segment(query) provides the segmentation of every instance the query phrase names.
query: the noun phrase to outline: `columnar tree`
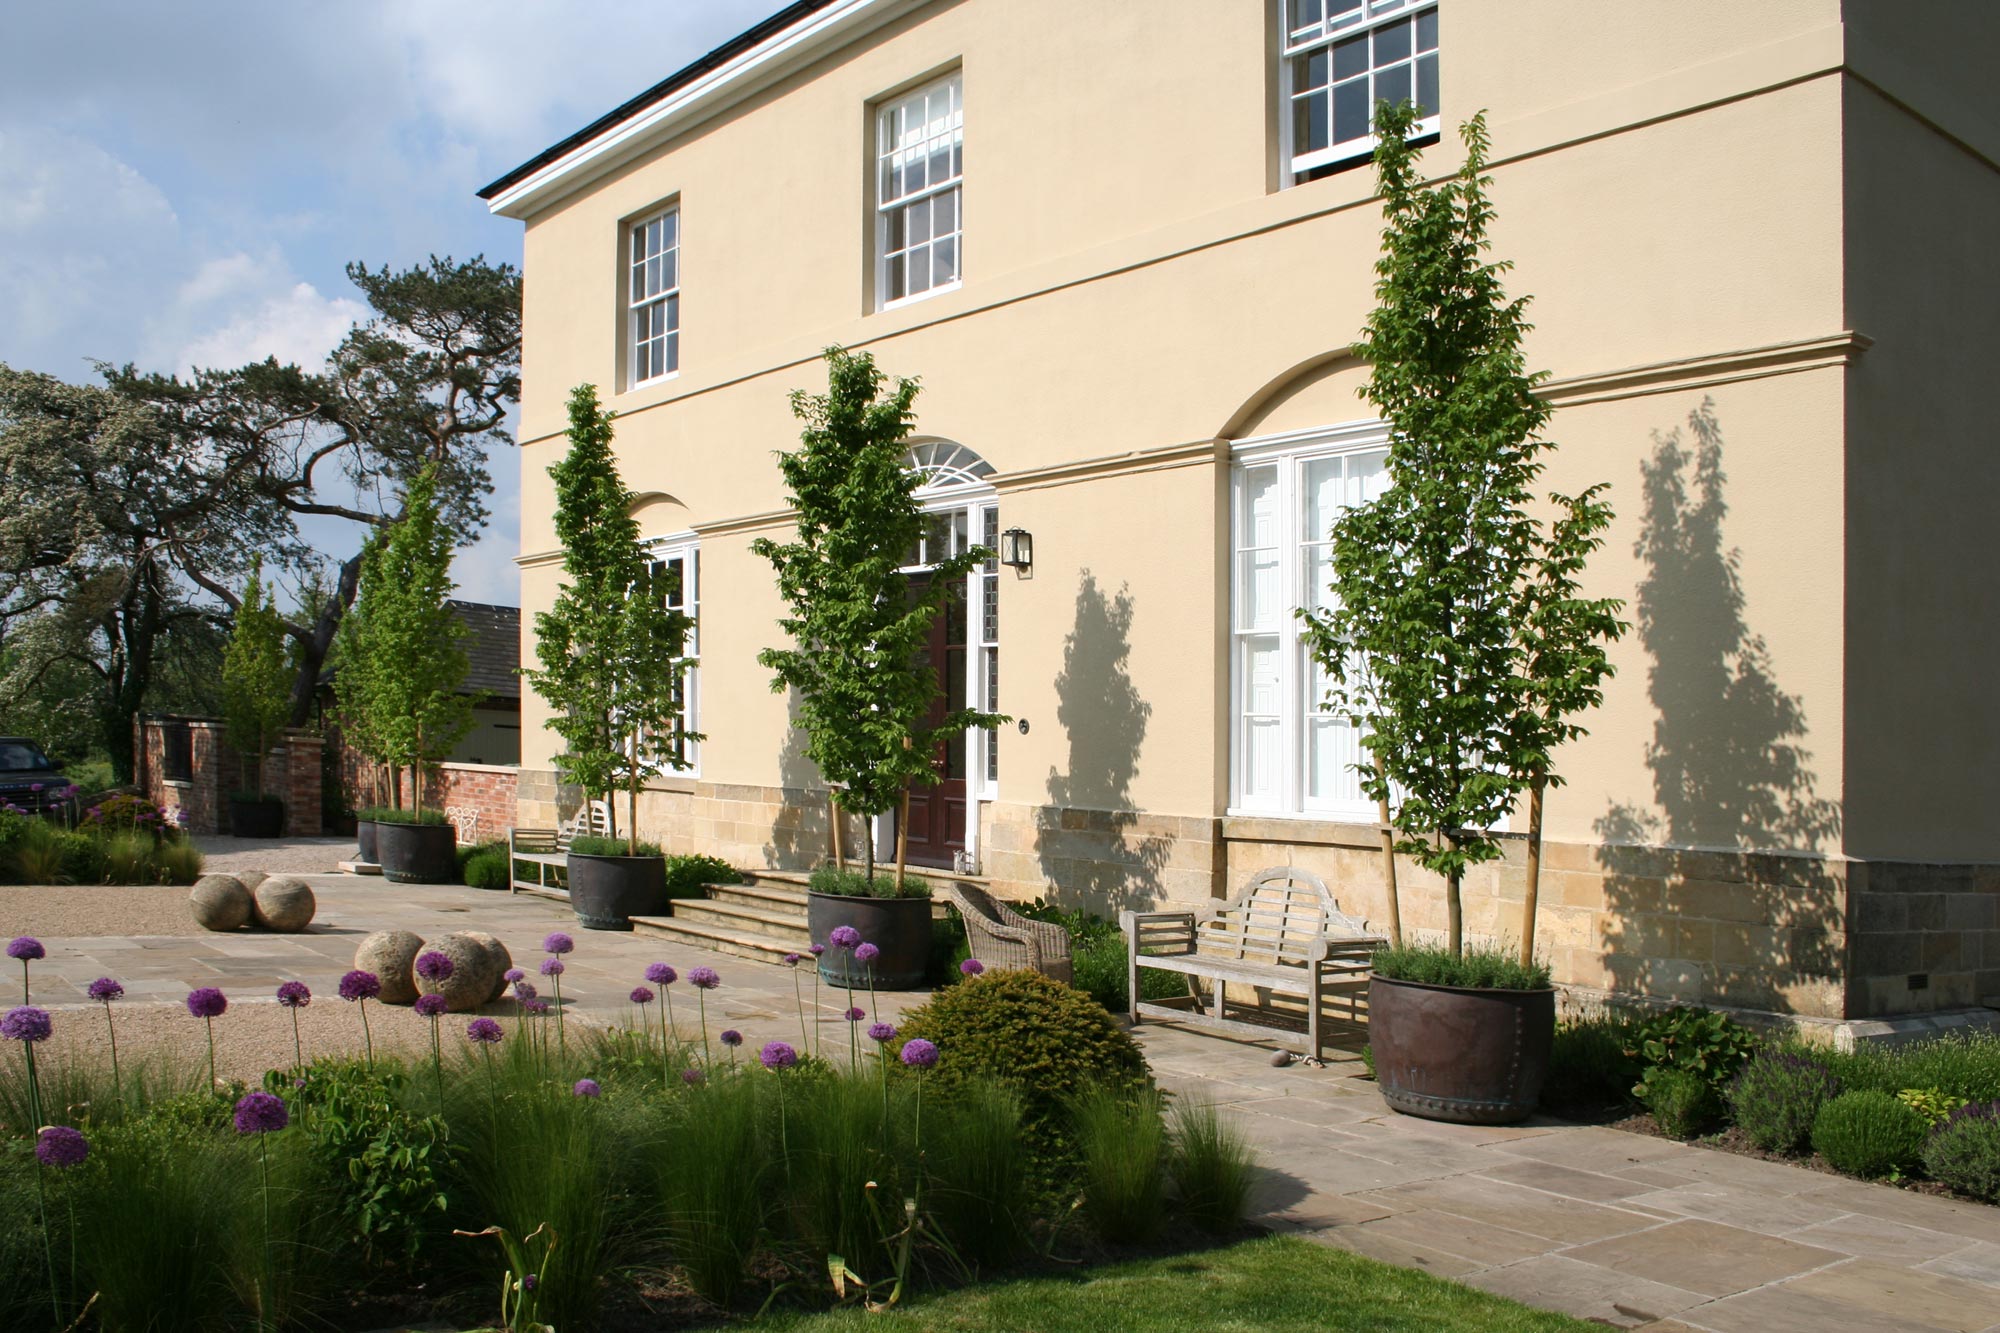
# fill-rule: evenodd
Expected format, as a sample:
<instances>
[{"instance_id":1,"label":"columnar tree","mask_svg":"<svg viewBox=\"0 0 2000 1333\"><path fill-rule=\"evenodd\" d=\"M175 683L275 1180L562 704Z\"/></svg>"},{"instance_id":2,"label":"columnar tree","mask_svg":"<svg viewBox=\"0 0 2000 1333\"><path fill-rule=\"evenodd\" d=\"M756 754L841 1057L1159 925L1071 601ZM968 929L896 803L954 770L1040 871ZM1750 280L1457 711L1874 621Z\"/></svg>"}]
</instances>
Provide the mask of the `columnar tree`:
<instances>
[{"instance_id":1,"label":"columnar tree","mask_svg":"<svg viewBox=\"0 0 2000 1333\"><path fill-rule=\"evenodd\" d=\"M290 718L291 665L287 659L286 640L282 620L261 580L261 561L253 559L231 635L224 650L221 671L227 733L231 745L256 763L258 795L269 795L267 775L268 754Z\"/></svg>"},{"instance_id":2,"label":"columnar tree","mask_svg":"<svg viewBox=\"0 0 2000 1333\"><path fill-rule=\"evenodd\" d=\"M372 615L381 599L368 594L381 588L380 562L382 533L369 537L360 554L357 600L341 620L331 660L333 665L332 682L342 744L367 760L377 791L377 801L400 807L400 785L386 769L388 763L385 744L376 716L377 685L373 675L378 663L370 647L377 637Z\"/></svg>"},{"instance_id":3,"label":"columnar tree","mask_svg":"<svg viewBox=\"0 0 2000 1333\"><path fill-rule=\"evenodd\" d=\"M756 540L751 549L771 562L790 612L779 620L793 646L763 650L758 660L774 672L773 692L796 691L809 756L838 795L838 806L869 817L889 811L913 785L937 783L936 748L972 727L998 726L1005 718L972 709L952 710L933 726L927 723L939 690L937 670L923 659L932 623L990 552L977 546L936 560L919 581L906 572L925 533L925 517L914 493L921 479L905 466L918 382L899 378L891 391L871 356L834 347L826 353L830 390L824 395L792 394L792 413L804 423L799 450L778 457L797 520L795 541ZM874 845L867 839L865 873L874 878ZM899 839L898 884L904 873Z\"/></svg>"},{"instance_id":4,"label":"columnar tree","mask_svg":"<svg viewBox=\"0 0 2000 1333\"><path fill-rule=\"evenodd\" d=\"M1449 949L1463 952L1462 881L1467 869L1501 855L1496 833L1522 791L1553 780L1547 757L1556 744L1582 732L1569 716L1594 702L1609 667L1600 641L1616 632L1616 602L1578 599L1576 577L1610 514L1596 486L1575 497L1550 495L1557 520L1546 528L1532 513L1550 409L1524 365L1525 298L1508 300L1501 281L1510 264L1490 259L1484 116L1463 126L1466 162L1454 177L1426 189L1408 139L1414 107L1379 107L1377 163L1386 218L1374 308L1354 349L1373 367L1365 394L1389 424L1388 487L1376 500L1343 512L1330 534L1338 605L1305 615L1307 640L1332 682L1329 701L1371 724L1361 743L1380 764L1361 769L1364 790L1397 806L1398 849L1445 879Z\"/></svg>"},{"instance_id":5,"label":"columnar tree","mask_svg":"<svg viewBox=\"0 0 2000 1333\"><path fill-rule=\"evenodd\" d=\"M413 810L423 812L423 773L442 759L472 726L472 699L464 691L469 662L461 643L466 628L447 603L455 586L450 576L453 542L440 511L436 468L426 467L414 477L402 499L403 518L372 543L363 567L368 580L359 592L368 610L347 645L350 661L362 664L351 697L359 698L367 734L391 769L411 768Z\"/></svg>"},{"instance_id":6,"label":"columnar tree","mask_svg":"<svg viewBox=\"0 0 2000 1333\"><path fill-rule=\"evenodd\" d=\"M613 414L600 407L594 385L575 388L569 400L569 452L549 471L556 484L556 530L563 549L564 582L550 611L536 613L538 668L525 673L554 713L547 724L565 742L556 764L587 798L609 798L622 784L628 795L627 850L637 855L636 799L644 780L665 771L684 741L700 738L685 731L680 709L681 683L691 660L683 656L690 620L670 605L669 574L652 568L630 513L634 496L620 478L612 452Z\"/></svg>"}]
</instances>

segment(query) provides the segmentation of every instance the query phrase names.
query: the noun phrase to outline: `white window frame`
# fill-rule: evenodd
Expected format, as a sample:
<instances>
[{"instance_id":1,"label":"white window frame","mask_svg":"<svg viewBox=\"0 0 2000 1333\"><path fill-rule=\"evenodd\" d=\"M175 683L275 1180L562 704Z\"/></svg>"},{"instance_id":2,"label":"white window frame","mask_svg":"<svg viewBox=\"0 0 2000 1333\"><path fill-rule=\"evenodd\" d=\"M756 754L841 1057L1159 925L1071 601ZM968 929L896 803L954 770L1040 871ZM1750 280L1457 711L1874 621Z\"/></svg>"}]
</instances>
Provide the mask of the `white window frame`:
<instances>
[{"instance_id":1,"label":"white window frame","mask_svg":"<svg viewBox=\"0 0 2000 1333\"><path fill-rule=\"evenodd\" d=\"M1347 800L1311 798L1307 771L1309 719L1326 713L1323 698L1308 698L1314 679L1296 610L1310 603L1305 545L1325 542L1326 534L1304 532L1305 496L1301 481L1307 464L1325 458L1387 453L1389 429L1383 421L1373 420L1240 441L1233 451L1230 487L1229 592L1226 612L1230 669L1229 752L1229 815L1373 823L1377 814L1374 802L1362 797ZM1281 605L1275 626L1251 626L1244 624L1244 553L1250 549L1244 526L1245 479L1253 469L1276 469L1277 560ZM1281 767L1275 793L1264 794L1248 791L1249 729L1245 724L1249 639L1278 636L1277 743Z\"/></svg>"},{"instance_id":2,"label":"white window frame","mask_svg":"<svg viewBox=\"0 0 2000 1333\"><path fill-rule=\"evenodd\" d=\"M1438 12L1441 0L1352 0L1354 8L1335 18L1325 17L1325 6L1351 0L1319 0L1321 20L1294 28L1294 18L1315 0L1279 0L1279 39L1281 159L1292 182L1297 184L1306 174L1326 166L1370 158L1380 139L1373 133L1306 153L1299 150L1294 109L1302 94L1297 85L1296 61L1323 49L1331 60L1333 46L1357 36ZM1441 39L1436 52L1416 50L1413 23L1411 52L1407 58L1378 67L1371 60L1362 78L1369 80L1369 117L1372 128L1375 103L1374 81L1381 70L1409 67L1412 101L1418 92L1417 59L1429 53L1441 61ZM1410 128L1412 139L1440 132L1441 114L1435 109ZM1329 103L1329 137L1332 132L1331 107Z\"/></svg>"},{"instance_id":3,"label":"white window frame","mask_svg":"<svg viewBox=\"0 0 2000 1333\"><path fill-rule=\"evenodd\" d=\"M658 565L680 559L684 573L679 608L688 616L690 623L683 658L681 726L684 734L692 735L700 732L699 630L700 626L700 567L698 538L692 533L682 532L643 543L648 563ZM688 739L684 744L682 764L666 764L665 775L678 778L699 778L702 742Z\"/></svg>"},{"instance_id":4,"label":"white window frame","mask_svg":"<svg viewBox=\"0 0 2000 1333\"><path fill-rule=\"evenodd\" d=\"M676 379L680 366L680 309L683 237L679 202L628 223L625 229L623 287L625 296L624 347L627 358L627 391ZM649 320L655 308L663 312L662 322L672 321L658 334L667 368L651 375L641 375L641 346L654 340L649 328L647 337L641 338L641 319ZM647 267L656 261L663 270L670 261L672 269L671 284L662 277L656 287ZM662 243L658 250L651 249L649 239L655 226L661 228ZM672 245L663 242L670 228Z\"/></svg>"},{"instance_id":5,"label":"white window frame","mask_svg":"<svg viewBox=\"0 0 2000 1333\"><path fill-rule=\"evenodd\" d=\"M956 70L878 104L871 164L875 213L873 244L876 310L890 310L961 288L965 268L963 170L964 107L962 71ZM889 296L891 259L923 253L927 276L940 241L951 241L954 266L951 279L911 292L895 297ZM911 159L926 161L927 181L917 189L892 188L892 181L898 164ZM949 232L935 232L933 225L937 202L950 199L954 224ZM949 174L942 180L928 180L928 158L941 145ZM923 208L926 240L911 245L908 222L918 205ZM891 229L898 218L904 220L904 248L891 251ZM926 109L939 94L946 98L947 112L940 118ZM923 119L920 129L911 129L908 118L914 108Z\"/></svg>"}]
</instances>

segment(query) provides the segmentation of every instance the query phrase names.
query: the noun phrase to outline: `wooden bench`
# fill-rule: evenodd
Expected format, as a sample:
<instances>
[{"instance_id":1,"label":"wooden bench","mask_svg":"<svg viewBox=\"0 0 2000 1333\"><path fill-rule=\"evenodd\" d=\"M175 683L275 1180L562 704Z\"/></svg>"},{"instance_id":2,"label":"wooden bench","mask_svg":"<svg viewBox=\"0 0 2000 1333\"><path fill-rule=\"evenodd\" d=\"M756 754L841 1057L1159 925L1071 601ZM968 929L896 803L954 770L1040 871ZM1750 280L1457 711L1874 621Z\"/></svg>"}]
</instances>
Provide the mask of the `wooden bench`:
<instances>
[{"instance_id":1,"label":"wooden bench","mask_svg":"<svg viewBox=\"0 0 2000 1333\"><path fill-rule=\"evenodd\" d=\"M1388 942L1361 919L1343 912L1318 876L1290 866L1258 872L1235 900L1202 912L1121 912L1120 921L1127 943L1130 1018L1136 1026L1144 1017L1173 1018L1229 1034L1268 1040L1283 1030L1224 1017L1228 986L1249 987L1258 992L1302 997L1305 1001L1307 1054L1316 1061L1323 1057L1321 1007L1327 996L1345 992L1351 997L1367 986L1372 952ZM1190 995L1170 1001L1142 1002L1139 975L1142 967L1180 973L1190 981ZM1193 982L1207 981L1213 993L1208 1014L1201 1013Z\"/></svg>"},{"instance_id":2,"label":"wooden bench","mask_svg":"<svg viewBox=\"0 0 2000 1333\"><path fill-rule=\"evenodd\" d=\"M610 816L608 805L601 801L586 803L573 819L553 829L516 828L509 831L510 892L526 891L544 896L566 896L566 857L571 842L578 836L609 836ZM563 885L553 885L548 882L551 868L563 872ZM535 867L535 877L531 880L521 876L519 866L524 863Z\"/></svg>"}]
</instances>

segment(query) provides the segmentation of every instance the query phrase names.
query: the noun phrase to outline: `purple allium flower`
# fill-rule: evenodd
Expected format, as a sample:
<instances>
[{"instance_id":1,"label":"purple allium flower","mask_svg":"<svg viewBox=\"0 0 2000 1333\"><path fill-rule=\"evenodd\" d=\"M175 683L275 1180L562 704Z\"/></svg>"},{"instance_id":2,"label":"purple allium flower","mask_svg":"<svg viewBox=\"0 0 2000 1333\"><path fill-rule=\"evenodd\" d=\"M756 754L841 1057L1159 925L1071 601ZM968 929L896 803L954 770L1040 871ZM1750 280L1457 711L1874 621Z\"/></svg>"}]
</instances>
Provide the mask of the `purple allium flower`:
<instances>
[{"instance_id":1,"label":"purple allium flower","mask_svg":"<svg viewBox=\"0 0 2000 1333\"><path fill-rule=\"evenodd\" d=\"M539 994L538 988L528 981L523 980L516 983L513 989L517 1000L524 1003L537 999Z\"/></svg>"},{"instance_id":2,"label":"purple allium flower","mask_svg":"<svg viewBox=\"0 0 2000 1333\"><path fill-rule=\"evenodd\" d=\"M521 1002L521 1007L524 1013L533 1016L539 1016L546 1015L550 1010L550 1002L544 999L532 998Z\"/></svg>"},{"instance_id":3,"label":"purple allium flower","mask_svg":"<svg viewBox=\"0 0 2000 1333\"><path fill-rule=\"evenodd\" d=\"M455 971L455 966L451 959L443 953L435 951L426 951L416 958L414 968L417 975L430 982L439 982L449 979Z\"/></svg>"},{"instance_id":4,"label":"purple allium flower","mask_svg":"<svg viewBox=\"0 0 2000 1333\"><path fill-rule=\"evenodd\" d=\"M495 1044L502 1040L502 1030L499 1024L491 1018L481 1017L470 1021L467 1030L467 1036L470 1041L483 1044Z\"/></svg>"},{"instance_id":5,"label":"purple allium flower","mask_svg":"<svg viewBox=\"0 0 2000 1333\"><path fill-rule=\"evenodd\" d=\"M37 1043L48 1039L52 1031L52 1019L44 1009L28 1006L11 1008L0 1022L0 1037L29 1044Z\"/></svg>"},{"instance_id":6,"label":"purple allium flower","mask_svg":"<svg viewBox=\"0 0 2000 1333\"><path fill-rule=\"evenodd\" d=\"M774 1070L788 1068L796 1064L798 1057L796 1050L783 1041L774 1041L764 1046L759 1055L759 1060L766 1068Z\"/></svg>"},{"instance_id":7,"label":"purple allium flower","mask_svg":"<svg viewBox=\"0 0 2000 1333\"><path fill-rule=\"evenodd\" d=\"M538 1283L538 1279L536 1274L531 1273L524 1276L522 1282L524 1290L529 1291L534 1291Z\"/></svg>"},{"instance_id":8,"label":"purple allium flower","mask_svg":"<svg viewBox=\"0 0 2000 1333\"><path fill-rule=\"evenodd\" d=\"M878 1042L886 1042L893 1039L897 1034L896 1028L891 1024L884 1022L877 1022L868 1026L867 1034L870 1038Z\"/></svg>"},{"instance_id":9,"label":"purple allium flower","mask_svg":"<svg viewBox=\"0 0 2000 1333\"><path fill-rule=\"evenodd\" d=\"M285 1129L289 1122L289 1112L283 1100L275 1094L263 1091L254 1091L247 1094L236 1103L233 1122L238 1133L244 1135L269 1133Z\"/></svg>"},{"instance_id":10,"label":"purple allium flower","mask_svg":"<svg viewBox=\"0 0 2000 1333\"><path fill-rule=\"evenodd\" d=\"M848 1022L858 1022L867 1016L865 1010L855 1005L846 1010L843 1016Z\"/></svg>"},{"instance_id":11,"label":"purple allium flower","mask_svg":"<svg viewBox=\"0 0 2000 1333\"><path fill-rule=\"evenodd\" d=\"M851 950L859 946L863 941L858 929L842 925L834 928L829 934L828 943L834 947Z\"/></svg>"},{"instance_id":12,"label":"purple allium flower","mask_svg":"<svg viewBox=\"0 0 2000 1333\"><path fill-rule=\"evenodd\" d=\"M566 969L565 965L559 956L550 956L541 963L540 970L541 975L553 977L562 975Z\"/></svg>"},{"instance_id":13,"label":"purple allium flower","mask_svg":"<svg viewBox=\"0 0 2000 1333\"><path fill-rule=\"evenodd\" d=\"M74 1128L66 1126L47 1126L40 1129L34 1148L35 1155L43 1165L56 1168L68 1168L82 1163L88 1155L88 1144L84 1135Z\"/></svg>"},{"instance_id":14,"label":"purple allium flower","mask_svg":"<svg viewBox=\"0 0 2000 1333\"><path fill-rule=\"evenodd\" d=\"M784 956L783 961L786 965L795 965L801 961L801 954L795 953L788 953Z\"/></svg>"},{"instance_id":15,"label":"purple allium flower","mask_svg":"<svg viewBox=\"0 0 2000 1333\"><path fill-rule=\"evenodd\" d=\"M651 988L642 985L634 988L630 993L629 997L632 1003L643 1006L654 1001L655 993Z\"/></svg>"},{"instance_id":16,"label":"purple allium flower","mask_svg":"<svg viewBox=\"0 0 2000 1333\"><path fill-rule=\"evenodd\" d=\"M503 980L509 983L521 982L527 974L519 967L511 967L503 973Z\"/></svg>"},{"instance_id":17,"label":"purple allium flower","mask_svg":"<svg viewBox=\"0 0 2000 1333\"><path fill-rule=\"evenodd\" d=\"M43 945L33 937L21 936L11 940L6 951L9 957L23 962L45 959L46 953Z\"/></svg>"},{"instance_id":18,"label":"purple allium flower","mask_svg":"<svg viewBox=\"0 0 2000 1333\"><path fill-rule=\"evenodd\" d=\"M809 947L809 953L815 958L820 957L824 952L826 946L819 944L814 944Z\"/></svg>"},{"instance_id":19,"label":"purple allium flower","mask_svg":"<svg viewBox=\"0 0 2000 1333\"><path fill-rule=\"evenodd\" d=\"M443 996L435 994L425 994L418 997L414 1005L415 1012L420 1016L427 1018L435 1018L447 1012L449 1005Z\"/></svg>"},{"instance_id":20,"label":"purple allium flower","mask_svg":"<svg viewBox=\"0 0 2000 1333\"><path fill-rule=\"evenodd\" d=\"M864 942L857 946L854 951L855 960L865 964L870 963L880 955L880 949L872 943Z\"/></svg>"},{"instance_id":21,"label":"purple allium flower","mask_svg":"<svg viewBox=\"0 0 2000 1333\"><path fill-rule=\"evenodd\" d=\"M380 997L381 985L379 978L373 973L358 968L344 973L338 988L341 999L352 1002Z\"/></svg>"},{"instance_id":22,"label":"purple allium flower","mask_svg":"<svg viewBox=\"0 0 2000 1333\"><path fill-rule=\"evenodd\" d=\"M703 966L692 969L688 977L690 984L698 989L704 990L716 988L719 984L720 978L714 969Z\"/></svg>"},{"instance_id":23,"label":"purple allium flower","mask_svg":"<svg viewBox=\"0 0 2000 1333\"><path fill-rule=\"evenodd\" d=\"M125 992L121 983L109 977L104 977L91 981L86 992L93 1001L107 1002L123 998Z\"/></svg>"},{"instance_id":24,"label":"purple allium flower","mask_svg":"<svg viewBox=\"0 0 2000 1333\"><path fill-rule=\"evenodd\" d=\"M705 1074L698 1068L688 1068L683 1070L680 1077L684 1084L691 1087L705 1083Z\"/></svg>"},{"instance_id":25,"label":"purple allium flower","mask_svg":"<svg viewBox=\"0 0 2000 1333\"><path fill-rule=\"evenodd\" d=\"M185 1003L190 1014L198 1018L211 1019L224 1013L228 1004L225 994L217 987L203 987L193 990L188 996Z\"/></svg>"},{"instance_id":26,"label":"purple allium flower","mask_svg":"<svg viewBox=\"0 0 2000 1333\"><path fill-rule=\"evenodd\" d=\"M578 1079L574 1084L572 1091L574 1096L585 1098L597 1098L601 1096L601 1087L595 1080L588 1078Z\"/></svg>"},{"instance_id":27,"label":"purple allium flower","mask_svg":"<svg viewBox=\"0 0 2000 1333\"><path fill-rule=\"evenodd\" d=\"M305 1007L311 1002L311 992L303 982L292 980L281 984L277 989L276 997L281 1006L297 1009Z\"/></svg>"},{"instance_id":28,"label":"purple allium flower","mask_svg":"<svg viewBox=\"0 0 2000 1333\"><path fill-rule=\"evenodd\" d=\"M663 962L656 962L647 966L644 975L646 980L655 984L664 986L674 984L678 979L678 974L672 966Z\"/></svg>"},{"instance_id":29,"label":"purple allium flower","mask_svg":"<svg viewBox=\"0 0 2000 1333\"><path fill-rule=\"evenodd\" d=\"M574 949L574 941L570 935L562 932L553 932L545 937L542 946L546 953L557 955L567 954Z\"/></svg>"},{"instance_id":30,"label":"purple allium flower","mask_svg":"<svg viewBox=\"0 0 2000 1333\"><path fill-rule=\"evenodd\" d=\"M920 1069L928 1069L936 1065L939 1055L938 1048L931 1042L922 1038L913 1038L905 1043L901 1053L901 1060L905 1065Z\"/></svg>"},{"instance_id":31,"label":"purple allium flower","mask_svg":"<svg viewBox=\"0 0 2000 1333\"><path fill-rule=\"evenodd\" d=\"M961 974L968 977L980 975L985 970L984 966L978 959L968 958L959 964L959 970Z\"/></svg>"},{"instance_id":32,"label":"purple allium flower","mask_svg":"<svg viewBox=\"0 0 2000 1333\"><path fill-rule=\"evenodd\" d=\"M740 1031L732 1029L725 1029L719 1035L720 1042L727 1047L735 1048L741 1045L744 1039Z\"/></svg>"}]
</instances>

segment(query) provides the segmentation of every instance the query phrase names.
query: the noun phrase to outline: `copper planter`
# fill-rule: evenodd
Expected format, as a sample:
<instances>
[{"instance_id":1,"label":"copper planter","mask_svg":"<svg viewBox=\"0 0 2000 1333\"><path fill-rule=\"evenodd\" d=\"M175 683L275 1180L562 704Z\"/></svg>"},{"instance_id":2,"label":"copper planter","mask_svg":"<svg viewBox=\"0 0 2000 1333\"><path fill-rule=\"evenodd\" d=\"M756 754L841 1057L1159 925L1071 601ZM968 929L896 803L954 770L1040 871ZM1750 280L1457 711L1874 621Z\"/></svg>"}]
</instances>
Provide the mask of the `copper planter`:
<instances>
[{"instance_id":1,"label":"copper planter","mask_svg":"<svg viewBox=\"0 0 2000 1333\"><path fill-rule=\"evenodd\" d=\"M1421 1118L1479 1124L1510 1124L1534 1112L1548 1068L1555 1021L1554 989L1528 991L1450 987L1380 978L1371 979L1369 994L1370 1043L1381 1093L1392 1109Z\"/></svg>"}]
</instances>

